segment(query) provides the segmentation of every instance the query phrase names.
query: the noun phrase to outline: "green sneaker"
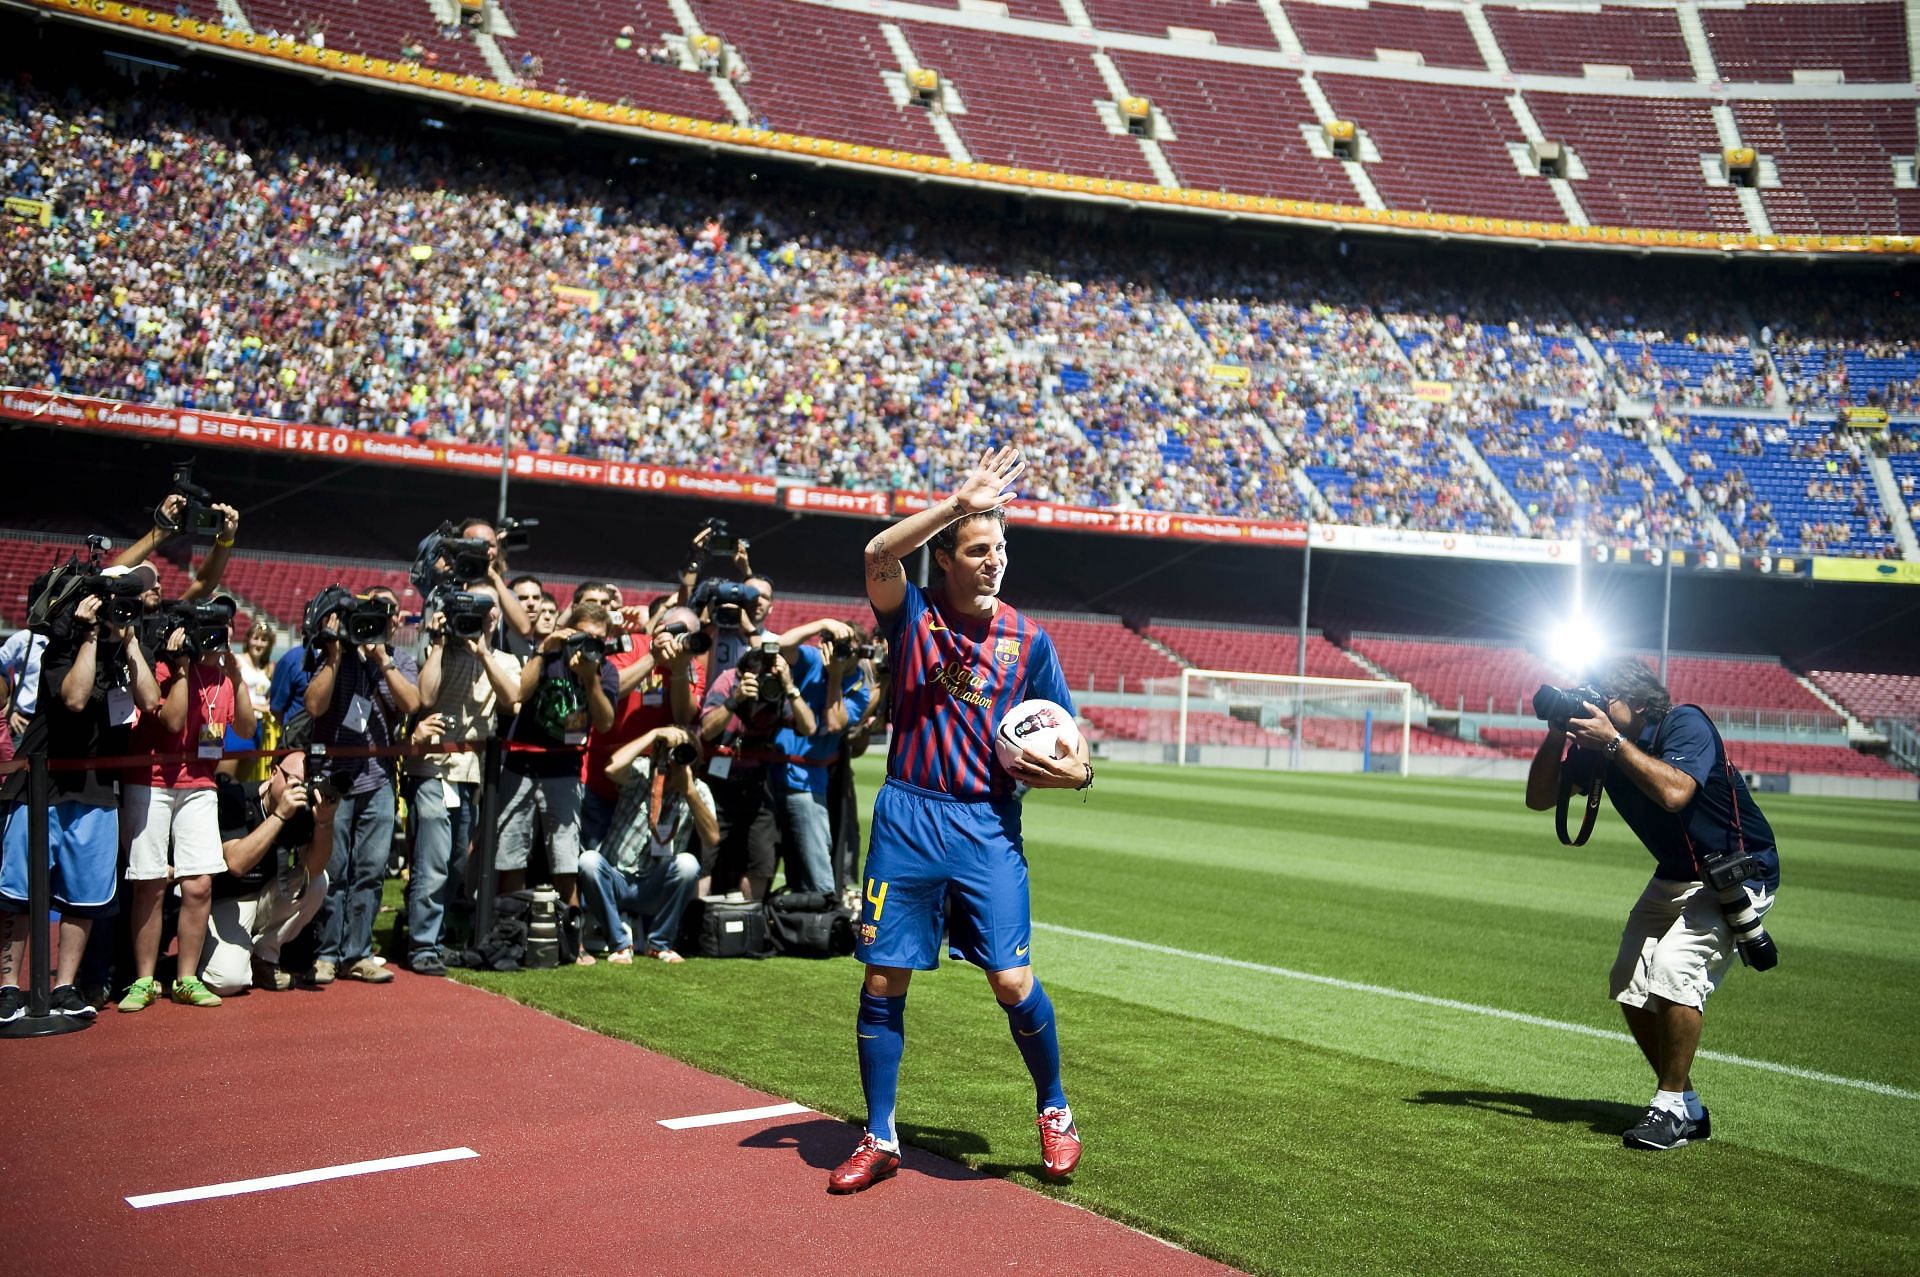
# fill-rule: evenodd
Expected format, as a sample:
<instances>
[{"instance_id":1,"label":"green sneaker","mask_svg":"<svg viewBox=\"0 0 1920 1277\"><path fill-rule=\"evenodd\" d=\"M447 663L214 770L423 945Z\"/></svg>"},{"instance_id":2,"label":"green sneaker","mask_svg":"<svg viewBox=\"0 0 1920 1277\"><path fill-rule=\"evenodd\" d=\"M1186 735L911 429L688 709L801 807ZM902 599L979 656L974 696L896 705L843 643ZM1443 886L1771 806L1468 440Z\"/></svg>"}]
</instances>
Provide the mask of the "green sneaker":
<instances>
[{"instance_id":1,"label":"green sneaker","mask_svg":"<svg viewBox=\"0 0 1920 1277\"><path fill-rule=\"evenodd\" d=\"M203 983L193 976L184 976L176 979L172 984L171 998L175 1003L208 1008L221 1006L222 999L210 991Z\"/></svg>"},{"instance_id":2,"label":"green sneaker","mask_svg":"<svg viewBox=\"0 0 1920 1277\"><path fill-rule=\"evenodd\" d=\"M118 1010L127 1013L137 1012L144 1009L160 998L161 990L158 981L151 977L142 977L134 981L118 1004Z\"/></svg>"}]
</instances>

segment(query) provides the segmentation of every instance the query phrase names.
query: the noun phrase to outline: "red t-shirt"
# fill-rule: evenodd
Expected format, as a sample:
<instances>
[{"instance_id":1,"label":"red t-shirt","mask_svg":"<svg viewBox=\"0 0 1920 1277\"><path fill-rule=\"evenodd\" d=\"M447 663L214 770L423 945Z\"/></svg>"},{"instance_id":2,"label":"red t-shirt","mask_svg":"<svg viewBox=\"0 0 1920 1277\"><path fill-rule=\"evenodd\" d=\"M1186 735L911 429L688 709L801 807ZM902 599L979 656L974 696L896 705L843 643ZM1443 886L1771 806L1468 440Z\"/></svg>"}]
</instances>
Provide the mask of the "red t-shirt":
<instances>
[{"instance_id":1,"label":"red t-shirt","mask_svg":"<svg viewBox=\"0 0 1920 1277\"><path fill-rule=\"evenodd\" d=\"M168 733L158 713L142 714L134 732L134 750L159 755L186 755L187 762L154 762L144 775L130 772L128 779L135 783L175 789L213 789L218 758L199 758L201 743L224 746L226 729L233 720L236 708L234 690L222 667L194 662L187 667L188 709L181 733ZM157 662L155 678L164 686L172 675L166 662Z\"/></svg>"},{"instance_id":2,"label":"red t-shirt","mask_svg":"<svg viewBox=\"0 0 1920 1277\"><path fill-rule=\"evenodd\" d=\"M672 709L663 669L656 668L631 692L619 699L615 706L615 721L610 731L592 733L583 769L583 779L589 790L610 802L617 801L619 789L605 777L609 763L615 751L657 727L673 725ZM607 663L622 670L639 662L650 650L650 635L638 634L631 636L631 650L610 656ZM704 688L702 661L691 662L692 701L697 715Z\"/></svg>"}]
</instances>

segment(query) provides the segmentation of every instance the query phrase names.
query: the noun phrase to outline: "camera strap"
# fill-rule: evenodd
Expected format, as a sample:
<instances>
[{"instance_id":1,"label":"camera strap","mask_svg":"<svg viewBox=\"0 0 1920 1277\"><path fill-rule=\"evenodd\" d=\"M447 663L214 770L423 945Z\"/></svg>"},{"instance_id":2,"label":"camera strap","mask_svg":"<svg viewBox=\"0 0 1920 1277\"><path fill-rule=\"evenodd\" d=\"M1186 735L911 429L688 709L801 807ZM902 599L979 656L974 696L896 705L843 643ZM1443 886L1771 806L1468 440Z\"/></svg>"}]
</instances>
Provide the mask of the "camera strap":
<instances>
[{"instance_id":1,"label":"camera strap","mask_svg":"<svg viewBox=\"0 0 1920 1277\"><path fill-rule=\"evenodd\" d=\"M1595 823L1604 787L1605 767L1591 779L1585 810L1578 835L1572 838L1568 836L1568 810L1572 792L1572 780L1566 769L1566 758L1563 758L1556 814L1556 832L1562 845L1583 846L1587 843ZM1567 757L1573 752L1570 747Z\"/></svg>"}]
</instances>

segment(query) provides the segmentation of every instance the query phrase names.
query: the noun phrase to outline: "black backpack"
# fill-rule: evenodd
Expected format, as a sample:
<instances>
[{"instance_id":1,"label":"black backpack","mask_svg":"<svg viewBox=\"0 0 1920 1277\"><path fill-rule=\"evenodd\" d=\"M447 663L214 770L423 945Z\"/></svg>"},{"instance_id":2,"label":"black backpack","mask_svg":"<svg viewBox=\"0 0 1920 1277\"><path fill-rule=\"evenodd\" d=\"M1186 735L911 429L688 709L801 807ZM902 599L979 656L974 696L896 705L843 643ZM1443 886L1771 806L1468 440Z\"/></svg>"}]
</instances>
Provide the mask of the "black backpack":
<instances>
[{"instance_id":1,"label":"black backpack","mask_svg":"<svg viewBox=\"0 0 1920 1277\"><path fill-rule=\"evenodd\" d=\"M763 958L772 952L769 941L768 913L764 902L694 901L698 909L689 908L690 919L683 929L692 931L691 951L699 956L713 958L736 957Z\"/></svg>"},{"instance_id":2,"label":"black backpack","mask_svg":"<svg viewBox=\"0 0 1920 1277\"><path fill-rule=\"evenodd\" d=\"M830 893L783 891L771 895L766 902L766 925L773 953L783 956L824 958L852 955L855 948L852 914L841 906L836 896Z\"/></svg>"}]
</instances>

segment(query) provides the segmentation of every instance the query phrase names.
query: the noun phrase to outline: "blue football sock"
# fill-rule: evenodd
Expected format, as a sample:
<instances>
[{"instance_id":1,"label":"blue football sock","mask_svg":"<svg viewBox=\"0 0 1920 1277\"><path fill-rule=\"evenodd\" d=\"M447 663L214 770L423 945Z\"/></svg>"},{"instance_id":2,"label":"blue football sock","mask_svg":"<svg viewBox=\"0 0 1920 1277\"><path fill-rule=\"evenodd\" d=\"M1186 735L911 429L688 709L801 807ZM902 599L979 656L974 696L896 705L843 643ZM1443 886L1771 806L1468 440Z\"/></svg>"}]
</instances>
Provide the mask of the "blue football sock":
<instances>
[{"instance_id":1,"label":"blue football sock","mask_svg":"<svg viewBox=\"0 0 1920 1277\"><path fill-rule=\"evenodd\" d=\"M860 996L857 1024L858 1052L863 1090L868 1106L867 1131L884 1143L898 1144L894 1121L899 1070L904 1048L904 1010L906 996L882 998L863 991Z\"/></svg>"},{"instance_id":2,"label":"blue football sock","mask_svg":"<svg viewBox=\"0 0 1920 1277\"><path fill-rule=\"evenodd\" d=\"M1001 1004L1008 1017L1013 1036L1035 1082L1038 1110L1067 1107L1061 1079L1061 1065L1053 1004L1037 978L1025 1000L1015 1005Z\"/></svg>"}]
</instances>

